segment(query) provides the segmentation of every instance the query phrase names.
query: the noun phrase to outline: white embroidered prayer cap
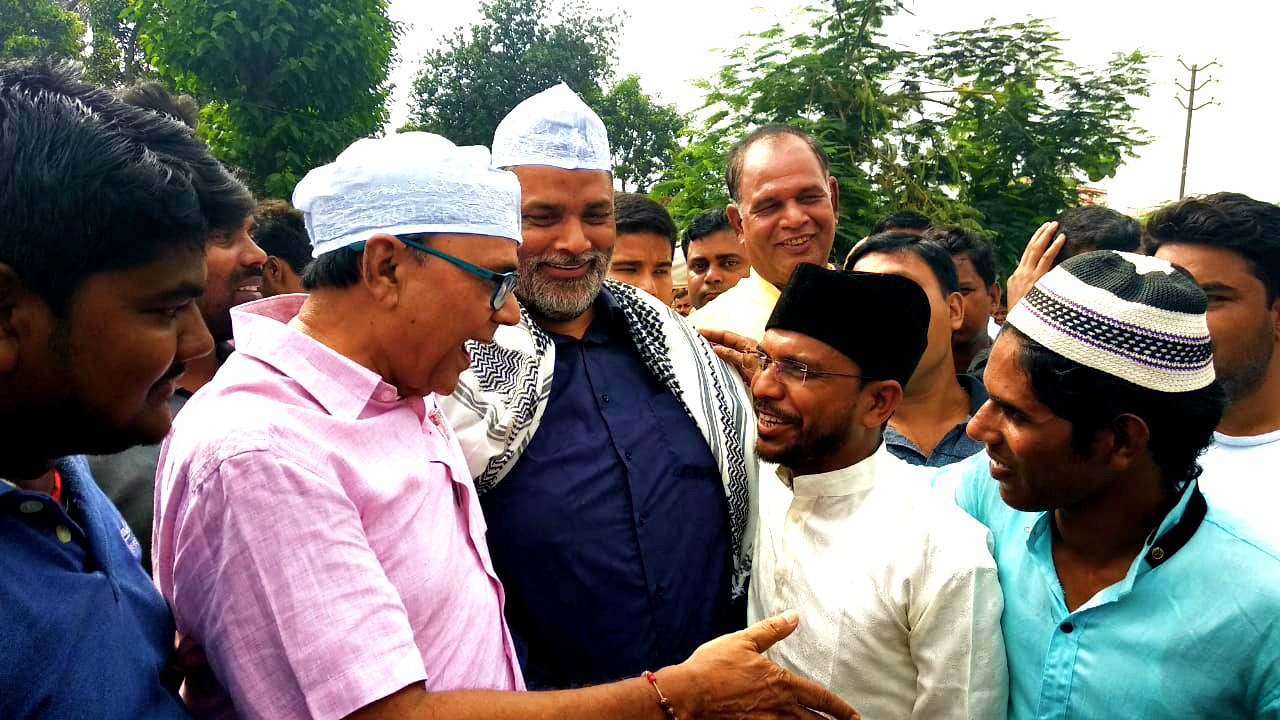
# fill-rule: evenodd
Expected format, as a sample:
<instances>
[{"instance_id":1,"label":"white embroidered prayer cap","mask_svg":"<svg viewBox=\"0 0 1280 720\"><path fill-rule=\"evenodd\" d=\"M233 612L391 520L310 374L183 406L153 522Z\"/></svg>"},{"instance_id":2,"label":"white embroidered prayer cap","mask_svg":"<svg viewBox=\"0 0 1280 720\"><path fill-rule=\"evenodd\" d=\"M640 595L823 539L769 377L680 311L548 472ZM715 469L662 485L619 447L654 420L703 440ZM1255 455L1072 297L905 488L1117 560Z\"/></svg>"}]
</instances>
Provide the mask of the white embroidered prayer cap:
<instances>
[{"instance_id":1,"label":"white embroidered prayer cap","mask_svg":"<svg viewBox=\"0 0 1280 720\"><path fill-rule=\"evenodd\" d=\"M493 160L496 167L505 168L524 165L539 165L571 170L579 169L613 171L606 129L600 117L566 84L561 83L521 102L498 124L493 141Z\"/></svg>"},{"instance_id":2,"label":"white embroidered prayer cap","mask_svg":"<svg viewBox=\"0 0 1280 720\"><path fill-rule=\"evenodd\" d=\"M304 215L314 257L367 240L377 234L401 235L425 233L468 234L504 237L521 244L520 187L516 175L492 167L488 150L481 146L458 147L444 137L429 133L413 132L357 141L340 154L334 162L311 170L296 187L292 202Z\"/></svg>"},{"instance_id":3,"label":"white embroidered prayer cap","mask_svg":"<svg viewBox=\"0 0 1280 720\"><path fill-rule=\"evenodd\" d=\"M1118 251L1096 251L1072 257L1042 277L1007 315L1006 323L1061 356L1151 390L1174 393L1198 390L1211 384L1215 380L1212 347L1206 319L1207 298L1189 275L1162 259Z\"/></svg>"}]
</instances>

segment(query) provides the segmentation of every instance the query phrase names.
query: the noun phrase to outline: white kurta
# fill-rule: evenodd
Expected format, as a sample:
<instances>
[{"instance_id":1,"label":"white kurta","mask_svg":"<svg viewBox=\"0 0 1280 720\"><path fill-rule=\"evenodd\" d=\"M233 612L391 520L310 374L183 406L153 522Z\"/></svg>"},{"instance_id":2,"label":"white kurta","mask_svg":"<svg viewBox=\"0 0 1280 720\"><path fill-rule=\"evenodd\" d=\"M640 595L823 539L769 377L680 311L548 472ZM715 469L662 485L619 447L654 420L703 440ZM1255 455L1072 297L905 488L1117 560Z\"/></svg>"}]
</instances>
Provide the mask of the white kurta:
<instances>
[{"instance_id":1,"label":"white kurta","mask_svg":"<svg viewBox=\"0 0 1280 720\"><path fill-rule=\"evenodd\" d=\"M818 475L793 477L786 469L761 474L758 530L749 596L750 622L790 609L800 612L799 629L766 652L771 661L824 685L855 706L866 720L958 718L1003 719L1009 702L1006 659L1000 624L1003 602L987 529L944 497L932 492L915 478L921 471L894 457L883 445L872 456L849 468Z\"/></svg>"}]
</instances>

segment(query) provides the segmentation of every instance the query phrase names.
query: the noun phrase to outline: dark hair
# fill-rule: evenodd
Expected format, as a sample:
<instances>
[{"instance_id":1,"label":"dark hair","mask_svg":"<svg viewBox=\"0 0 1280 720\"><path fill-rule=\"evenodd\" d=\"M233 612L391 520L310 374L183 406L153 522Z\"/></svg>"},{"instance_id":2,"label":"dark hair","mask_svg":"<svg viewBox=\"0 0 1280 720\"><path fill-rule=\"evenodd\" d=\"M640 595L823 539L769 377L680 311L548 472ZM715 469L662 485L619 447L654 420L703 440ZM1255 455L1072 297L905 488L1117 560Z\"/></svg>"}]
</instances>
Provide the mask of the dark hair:
<instances>
[{"instance_id":1,"label":"dark hair","mask_svg":"<svg viewBox=\"0 0 1280 720\"><path fill-rule=\"evenodd\" d=\"M721 208L705 211L694 217L685 230L682 236L682 251L687 258L690 244L714 233L732 229L727 216L726 208Z\"/></svg>"},{"instance_id":2,"label":"dark hair","mask_svg":"<svg viewBox=\"0 0 1280 720\"><path fill-rule=\"evenodd\" d=\"M171 119L124 104L104 90L82 82L74 65L37 62L0 62L0 196L0 263L6 264L61 317L84 281L96 274L140 267L178 248L199 249L206 239L209 217L223 211L215 196L200 194L201 173L220 167L189 128Z\"/></svg>"},{"instance_id":3,"label":"dark hair","mask_svg":"<svg viewBox=\"0 0 1280 720\"><path fill-rule=\"evenodd\" d=\"M300 281L304 289L308 291L327 288L334 289L342 289L352 287L359 283L361 276L361 262L363 250L350 247L345 247L322 254L309 262L300 275Z\"/></svg>"},{"instance_id":4,"label":"dark hair","mask_svg":"<svg viewBox=\"0 0 1280 720\"><path fill-rule=\"evenodd\" d=\"M927 230L933 226L929 218L919 213L912 211L897 211L889 214L880 219L872 230L871 234L875 235L894 230Z\"/></svg>"},{"instance_id":5,"label":"dark hair","mask_svg":"<svg viewBox=\"0 0 1280 720\"><path fill-rule=\"evenodd\" d=\"M616 228L618 234L633 233L652 233L667 238L674 254L678 232L673 220L664 206L643 194L638 193L614 192Z\"/></svg>"},{"instance_id":6,"label":"dark hair","mask_svg":"<svg viewBox=\"0 0 1280 720\"><path fill-rule=\"evenodd\" d=\"M123 90L119 95L120 99L127 104L167 115L193 129L198 128L199 116L199 107L194 99L189 95L174 96L163 84L157 81L147 81Z\"/></svg>"},{"instance_id":7,"label":"dark hair","mask_svg":"<svg viewBox=\"0 0 1280 720\"><path fill-rule=\"evenodd\" d=\"M830 162L827 155L821 146L810 134L799 128L788 125L766 125L755 130L740 140L731 147L726 156L726 183L729 196L736 202L740 200L739 191L744 157L748 149L758 142L788 136L799 138L809 147L818 161L824 178L829 175Z\"/></svg>"},{"instance_id":8,"label":"dark hair","mask_svg":"<svg viewBox=\"0 0 1280 720\"><path fill-rule=\"evenodd\" d=\"M1131 414L1143 420L1150 433L1148 446L1157 465L1176 490L1201 474L1196 459L1209 444L1227 404L1226 397L1218 381L1198 390L1176 393L1147 389L1102 371L1079 364L1048 349L1007 323L1003 330L1019 342L1018 357L1039 401L1072 425L1072 445L1077 453L1087 453L1098 431L1112 427L1116 416Z\"/></svg>"},{"instance_id":9,"label":"dark hair","mask_svg":"<svg viewBox=\"0 0 1280 720\"><path fill-rule=\"evenodd\" d=\"M976 233L954 225L932 226L923 234L922 239L939 245L953 256L953 261L956 256L964 255L969 258L978 274L988 288L996 282L992 247L986 240Z\"/></svg>"},{"instance_id":10,"label":"dark hair","mask_svg":"<svg viewBox=\"0 0 1280 720\"><path fill-rule=\"evenodd\" d=\"M1188 244L1213 246L1237 253L1245 259L1252 274L1260 280L1266 289L1268 305L1272 304L1280 292L1280 206L1256 200L1240 193L1219 193L1185 199L1157 210L1148 217L1143 240L1146 252L1153 254L1162 244Z\"/></svg>"},{"instance_id":11,"label":"dark hair","mask_svg":"<svg viewBox=\"0 0 1280 720\"><path fill-rule=\"evenodd\" d=\"M364 244L358 247L348 246L325 253L307 263L300 275L300 282L305 290L312 291L319 289L344 289L358 285L361 279ZM412 240L425 245L432 245L433 233L413 233L393 236ZM414 248L408 248L410 255L423 263L430 261L433 257Z\"/></svg>"},{"instance_id":12,"label":"dark hair","mask_svg":"<svg viewBox=\"0 0 1280 720\"><path fill-rule=\"evenodd\" d=\"M851 270L861 258L873 254L887 254L910 253L915 255L926 263L934 275L944 296L960 291L956 267L950 254L937 244L925 241L918 236L890 232L871 236L860 243L848 257L844 266L844 270Z\"/></svg>"},{"instance_id":13,"label":"dark hair","mask_svg":"<svg viewBox=\"0 0 1280 720\"><path fill-rule=\"evenodd\" d=\"M302 213L283 200L269 200L261 202L255 212L256 227L253 234L254 242L270 256L278 257L289 265L295 273L301 274L311 259L311 246Z\"/></svg>"},{"instance_id":14,"label":"dark hair","mask_svg":"<svg viewBox=\"0 0 1280 720\"><path fill-rule=\"evenodd\" d=\"M1054 220L1059 223L1058 232L1066 235L1067 245L1054 261L1054 267L1071 256L1095 250L1112 250L1137 253L1140 243L1142 229L1136 219L1100 205L1067 209Z\"/></svg>"},{"instance_id":15,"label":"dark hair","mask_svg":"<svg viewBox=\"0 0 1280 720\"><path fill-rule=\"evenodd\" d=\"M194 145L184 143L156 150L176 155L191 167L193 184L201 198L201 204L211 232L231 232L239 229L255 208L256 201L236 172L223 165L212 156L202 141ZM128 105L181 122L189 128L194 128L194 115L191 123L183 116L189 105L194 111L195 103L189 96L174 97L159 83L145 83L122 93L121 99ZM103 112L102 108L94 107L96 111Z\"/></svg>"}]
</instances>

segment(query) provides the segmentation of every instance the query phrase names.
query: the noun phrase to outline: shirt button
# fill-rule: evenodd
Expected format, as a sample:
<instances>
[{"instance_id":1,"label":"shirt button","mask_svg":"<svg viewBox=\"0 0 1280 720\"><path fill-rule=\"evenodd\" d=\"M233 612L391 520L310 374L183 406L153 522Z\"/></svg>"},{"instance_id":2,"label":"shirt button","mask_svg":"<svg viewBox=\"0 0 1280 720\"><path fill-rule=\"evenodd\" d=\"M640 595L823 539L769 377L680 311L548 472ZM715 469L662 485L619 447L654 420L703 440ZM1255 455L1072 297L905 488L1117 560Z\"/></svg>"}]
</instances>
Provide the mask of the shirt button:
<instances>
[{"instance_id":1,"label":"shirt button","mask_svg":"<svg viewBox=\"0 0 1280 720\"><path fill-rule=\"evenodd\" d=\"M610 398L608 394L602 394L601 399L604 404L608 404L610 402Z\"/></svg>"},{"instance_id":2,"label":"shirt button","mask_svg":"<svg viewBox=\"0 0 1280 720\"><path fill-rule=\"evenodd\" d=\"M664 598L664 587L660 584L656 586L655 593L656 597L660 598Z\"/></svg>"},{"instance_id":3,"label":"shirt button","mask_svg":"<svg viewBox=\"0 0 1280 720\"><path fill-rule=\"evenodd\" d=\"M1064 633L1068 634L1072 633L1074 629L1074 625L1070 622L1065 622L1060 625L1060 630Z\"/></svg>"},{"instance_id":4,"label":"shirt button","mask_svg":"<svg viewBox=\"0 0 1280 720\"><path fill-rule=\"evenodd\" d=\"M647 521L647 513L640 513L638 520L638 524L643 527Z\"/></svg>"},{"instance_id":5,"label":"shirt button","mask_svg":"<svg viewBox=\"0 0 1280 720\"><path fill-rule=\"evenodd\" d=\"M66 544L70 542L72 538L69 528L63 525L56 526L55 532L57 537L61 543Z\"/></svg>"},{"instance_id":6,"label":"shirt button","mask_svg":"<svg viewBox=\"0 0 1280 720\"><path fill-rule=\"evenodd\" d=\"M625 453L624 451L624 459L629 463L632 459L632 454L630 451L626 451Z\"/></svg>"},{"instance_id":7,"label":"shirt button","mask_svg":"<svg viewBox=\"0 0 1280 720\"><path fill-rule=\"evenodd\" d=\"M42 502L34 500L29 500L22 503L19 508L22 513L28 514L32 514L40 512L44 506Z\"/></svg>"}]
</instances>

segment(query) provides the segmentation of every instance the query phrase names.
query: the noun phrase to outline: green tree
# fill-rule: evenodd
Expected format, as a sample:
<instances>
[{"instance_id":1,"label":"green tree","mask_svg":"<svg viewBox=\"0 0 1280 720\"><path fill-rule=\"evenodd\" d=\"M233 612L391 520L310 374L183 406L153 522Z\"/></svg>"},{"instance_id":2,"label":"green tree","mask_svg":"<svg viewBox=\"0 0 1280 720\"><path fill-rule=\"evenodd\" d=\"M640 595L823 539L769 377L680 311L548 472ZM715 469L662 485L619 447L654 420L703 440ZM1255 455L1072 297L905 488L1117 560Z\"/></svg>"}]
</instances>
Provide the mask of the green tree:
<instances>
[{"instance_id":1,"label":"green tree","mask_svg":"<svg viewBox=\"0 0 1280 720\"><path fill-rule=\"evenodd\" d=\"M0 0L0 57L21 58L74 59L82 53L84 28L77 14L66 9L54 0Z\"/></svg>"},{"instance_id":2,"label":"green tree","mask_svg":"<svg viewBox=\"0 0 1280 720\"><path fill-rule=\"evenodd\" d=\"M662 105L643 93L637 75L630 75L616 84L604 95L598 109L609 135L614 174L624 191L646 192L648 188L667 166L678 149L677 138L685 126L685 119L673 105Z\"/></svg>"},{"instance_id":3,"label":"green tree","mask_svg":"<svg viewBox=\"0 0 1280 720\"><path fill-rule=\"evenodd\" d=\"M920 210L937 222L960 224L983 232L994 241L1001 267L1008 271L1037 225L1076 202L1075 186L1084 178L1096 180L1109 175L1147 139L1132 123L1132 97L1148 92L1146 56L1139 52L1119 55L1103 68L1081 68L1063 57L1060 36L1040 20L936 35L930 49L919 54L888 46L882 32L883 21L903 9L901 0L832 0L829 6L807 8L800 16L808 25L796 32L779 25L744 37L715 78L704 83L707 117L654 192L672 197L673 214L682 218L724 190L710 186L723 181L723 152L733 140L764 123L790 123L812 132L824 145L841 188L841 220L833 255L838 259L888 210Z\"/></svg>"},{"instance_id":4,"label":"green tree","mask_svg":"<svg viewBox=\"0 0 1280 720\"><path fill-rule=\"evenodd\" d=\"M936 123L960 172L946 181L958 191L958 199L977 211L988 234L997 238L996 248L1003 267L1012 267L1035 227L1078 202L1077 185L1113 175L1124 160L1149 141L1144 131L1133 124L1133 98L1149 94L1147 57L1143 52L1118 53L1103 67L1083 68L1062 56L1060 35L1039 19L1008 25L989 23L975 30L937 34L928 53L918 58L914 69L930 83L950 90L951 101Z\"/></svg>"},{"instance_id":5,"label":"green tree","mask_svg":"<svg viewBox=\"0 0 1280 720\"><path fill-rule=\"evenodd\" d=\"M563 80L592 106L597 108L602 97L601 85L612 77L619 22L613 15L602 15L580 0L570 0L554 13L550 0L483 0L481 21L469 29L460 28L423 56L420 72L413 84L411 126L440 134L459 144L489 146L498 123L518 102Z\"/></svg>"},{"instance_id":6,"label":"green tree","mask_svg":"<svg viewBox=\"0 0 1280 720\"><path fill-rule=\"evenodd\" d=\"M387 0L133 0L125 20L139 24L138 42L157 73L204 102L201 129L215 152L225 162L248 171L256 190L274 197L288 197L304 172L331 160L354 140L378 133L388 117L385 103L390 90L387 77L399 28L387 15Z\"/></svg>"},{"instance_id":7,"label":"green tree","mask_svg":"<svg viewBox=\"0 0 1280 720\"><path fill-rule=\"evenodd\" d=\"M130 5L129 0L63 0L69 9L77 12L92 34L92 42L88 56L84 60L86 79L105 86L118 86L131 84L151 73L137 41L138 25L125 19Z\"/></svg>"}]
</instances>

